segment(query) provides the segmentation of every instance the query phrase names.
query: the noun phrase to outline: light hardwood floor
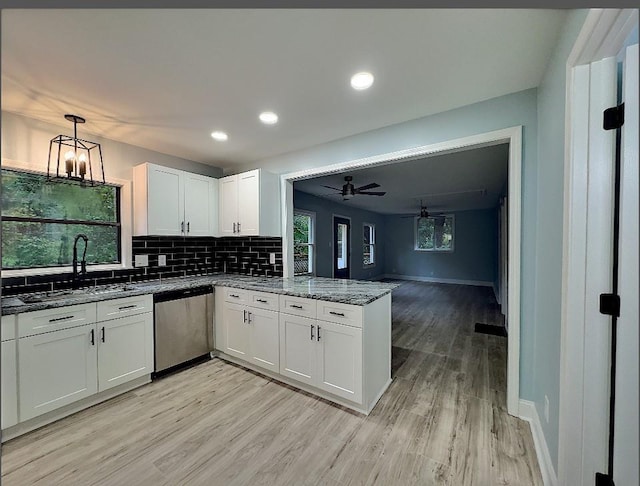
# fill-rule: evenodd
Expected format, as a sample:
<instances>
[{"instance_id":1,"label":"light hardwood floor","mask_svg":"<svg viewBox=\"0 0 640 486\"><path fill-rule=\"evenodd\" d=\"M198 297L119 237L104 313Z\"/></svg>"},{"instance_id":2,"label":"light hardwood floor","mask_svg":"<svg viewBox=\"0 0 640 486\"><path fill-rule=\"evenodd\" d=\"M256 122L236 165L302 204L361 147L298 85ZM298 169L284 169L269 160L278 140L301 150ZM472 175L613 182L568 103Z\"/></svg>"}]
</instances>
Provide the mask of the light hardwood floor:
<instances>
[{"instance_id":1,"label":"light hardwood floor","mask_svg":"<svg viewBox=\"0 0 640 486\"><path fill-rule=\"evenodd\" d=\"M542 485L528 424L505 413L506 338L474 333L474 322L501 323L492 293L489 288L407 282L393 292L393 383L367 418L234 365L216 359L158 381L6 443L2 450L2 485L56 485L362 485Z\"/></svg>"}]
</instances>

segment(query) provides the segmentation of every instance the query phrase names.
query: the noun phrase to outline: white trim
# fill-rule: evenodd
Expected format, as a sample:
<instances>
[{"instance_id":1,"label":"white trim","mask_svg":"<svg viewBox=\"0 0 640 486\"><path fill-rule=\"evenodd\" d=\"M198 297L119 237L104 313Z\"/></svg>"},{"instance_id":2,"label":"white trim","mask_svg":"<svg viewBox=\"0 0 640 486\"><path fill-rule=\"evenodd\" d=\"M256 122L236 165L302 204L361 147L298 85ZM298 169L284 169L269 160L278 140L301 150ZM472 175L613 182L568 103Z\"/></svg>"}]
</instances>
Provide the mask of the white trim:
<instances>
[{"instance_id":1,"label":"white trim","mask_svg":"<svg viewBox=\"0 0 640 486\"><path fill-rule=\"evenodd\" d=\"M384 274L381 278L424 282L446 284L466 285L473 286L493 287L493 282L476 280L454 279L431 277L416 276L397 274Z\"/></svg>"},{"instance_id":2,"label":"white trim","mask_svg":"<svg viewBox=\"0 0 640 486\"><path fill-rule=\"evenodd\" d=\"M540 470L542 476L543 482L545 486L556 486L558 482L549 451L542 428L539 416L536 408L534 402L522 399L519 399L519 417L529 423Z\"/></svg>"},{"instance_id":3,"label":"white trim","mask_svg":"<svg viewBox=\"0 0 640 486\"><path fill-rule=\"evenodd\" d=\"M293 181L299 180L361 168L379 166L421 158L431 155L450 153L466 149L497 145L503 143L509 143L508 198L513 202L508 207L509 229L509 243L508 280L510 288L508 294L508 313L507 320L509 324L507 378L507 412L517 417L519 394L520 353L520 313L521 255L521 206L522 190L521 181L522 159L522 125L508 128L437 143L378 155L322 167L316 167L281 175L282 207L283 277L293 276L292 237L292 218L286 216L293 213Z\"/></svg>"},{"instance_id":4,"label":"white trim","mask_svg":"<svg viewBox=\"0 0 640 486\"><path fill-rule=\"evenodd\" d=\"M132 191L132 181L110 177L104 177L108 184L120 187L120 216L121 232L120 236L121 252L121 262L116 264L88 265L88 271L121 270L129 269L133 268L132 244L132 222L133 218ZM63 273L72 271L71 265L64 267L54 267L32 268L13 270L2 270L2 276L7 277L41 275ZM46 175L41 166L11 159L2 158L1 163L2 167Z\"/></svg>"},{"instance_id":5,"label":"white trim","mask_svg":"<svg viewBox=\"0 0 640 486\"><path fill-rule=\"evenodd\" d=\"M638 21L638 11L634 9L591 9L574 44L566 65L565 134L564 180L562 298L560 361L560 379L558 477L560 486L582 483L584 447L589 445L585 439L584 421L585 389L585 322L592 320L586 311L587 250L587 199L589 176L585 168L585 162L589 157L589 63L608 57L615 57L621 50L627 37Z\"/></svg>"}]
</instances>

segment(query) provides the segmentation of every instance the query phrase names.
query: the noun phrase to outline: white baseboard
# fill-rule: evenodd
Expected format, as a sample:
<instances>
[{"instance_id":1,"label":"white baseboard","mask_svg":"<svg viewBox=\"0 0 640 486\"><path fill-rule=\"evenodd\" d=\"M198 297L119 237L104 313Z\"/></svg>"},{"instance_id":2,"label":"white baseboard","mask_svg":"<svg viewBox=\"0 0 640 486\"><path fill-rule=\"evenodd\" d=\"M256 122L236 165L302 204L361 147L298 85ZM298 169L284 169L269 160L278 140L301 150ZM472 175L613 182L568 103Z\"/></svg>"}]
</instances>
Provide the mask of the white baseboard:
<instances>
[{"instance_id":1,"label":"white baseboard","mask_svg":"<svg viewBox=\"0 0 640 486\"><path fill-rule=\"evenodd\" d=\"M535 404L531 401L519 399L519 414L520 418L529 422L539 465L541 471L543 482L545 486L557 486L558 482L556 473L554 469L549 450L545 439L540 420Z\"/></svg>"},{"instance_id":2,"label":"white baseboard","mask_svg":"<svg viewBox=\"0 0 640 486\"><path fill-rule=\"evenodd\" d=\"M407 275L393 274L385 274L382 278L405 280L425 282L449 284L467 285L476 286L482 286L493 287L493 282L485 281L470 280L452 279L448 279L433 277L411 276Z\"/></svg>"}]
</instances>

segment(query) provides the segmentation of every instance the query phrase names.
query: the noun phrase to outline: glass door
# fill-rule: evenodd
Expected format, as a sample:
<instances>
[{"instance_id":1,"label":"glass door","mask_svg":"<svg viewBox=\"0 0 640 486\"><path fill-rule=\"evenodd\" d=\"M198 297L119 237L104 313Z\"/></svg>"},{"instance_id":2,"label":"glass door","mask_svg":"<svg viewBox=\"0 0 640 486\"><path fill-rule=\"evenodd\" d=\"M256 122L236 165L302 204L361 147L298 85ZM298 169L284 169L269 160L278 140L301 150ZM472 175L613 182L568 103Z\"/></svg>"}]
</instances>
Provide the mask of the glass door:
<instances>
[{"instance_id":1,"label":"glass door","mask_svg":"<svg viewBox=\"0 0 640 486\"><path fill-rule=\"evenodd\" d=\"M334 216L333 234L334 238L334 277L346 279L350 278L350 221L349 219Z\"/></svg>"}]
</instances>

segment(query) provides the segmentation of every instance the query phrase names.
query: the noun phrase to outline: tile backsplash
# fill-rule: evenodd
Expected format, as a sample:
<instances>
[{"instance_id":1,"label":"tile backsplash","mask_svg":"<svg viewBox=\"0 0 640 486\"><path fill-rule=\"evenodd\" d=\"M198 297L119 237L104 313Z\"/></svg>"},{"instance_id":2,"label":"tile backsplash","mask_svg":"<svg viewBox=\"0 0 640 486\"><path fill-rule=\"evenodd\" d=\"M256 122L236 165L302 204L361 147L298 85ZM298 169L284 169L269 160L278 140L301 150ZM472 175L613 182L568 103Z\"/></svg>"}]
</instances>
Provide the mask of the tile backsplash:
<instances>
[{"instance_id":1,"label":"tile backsplash","mask_svg":"<svg viewBox=\"0 0 640 486\"><path fill-rule=\"evenodd\" d=\"M259 276L282 276L282 239L278 237L225 237L221 238L207 237L132 237L132 250L135 260L135 255L148 255L149 263L148 267L109 271L90 271L83 281L85 286L125 283L176 277L200 275L226 271L226 273ZM68 273L2 278L2 295L14 295L22 293L69 289L71 285L72 273ZM166 265L159 266L159 255L166 255ZM270 253L275 253L275 264L269 264Z\"/></svg>"}]
</instances>

